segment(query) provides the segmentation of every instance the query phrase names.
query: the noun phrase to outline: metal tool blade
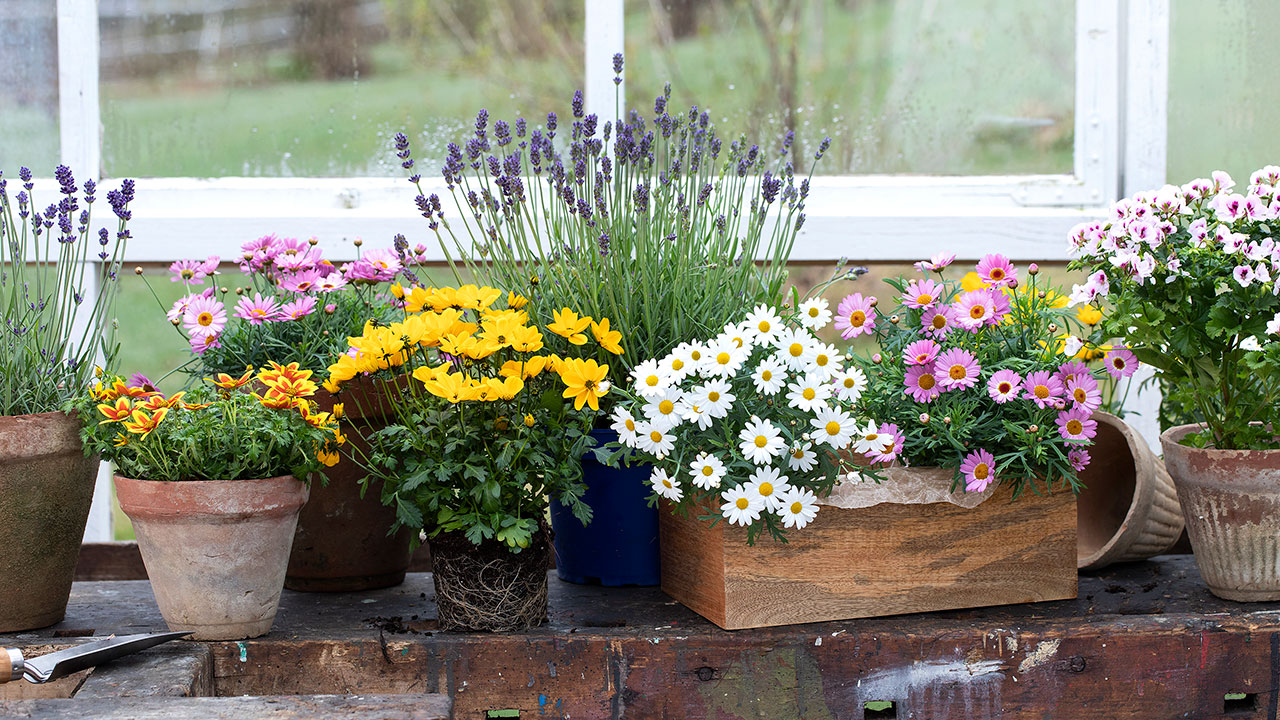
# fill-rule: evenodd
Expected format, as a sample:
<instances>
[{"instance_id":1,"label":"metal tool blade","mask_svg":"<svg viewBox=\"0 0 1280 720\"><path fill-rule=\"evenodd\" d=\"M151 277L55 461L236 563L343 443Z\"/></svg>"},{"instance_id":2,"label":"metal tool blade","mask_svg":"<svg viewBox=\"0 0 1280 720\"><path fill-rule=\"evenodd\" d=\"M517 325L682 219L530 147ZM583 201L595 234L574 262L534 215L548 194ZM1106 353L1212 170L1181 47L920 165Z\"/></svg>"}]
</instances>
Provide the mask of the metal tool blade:
<instances>
[{"instance_id":1,"label":"metal tool blade","mask_svg":"<svg viewBox=\"0 0 1280 720\"><path fill-rule=\"evenodd\" d=\"M25 661L25 678L32 682L43 683L91 667L191 634L190 631L140 634L114 637L87 643Z\"/></svg>"}]
</instances>

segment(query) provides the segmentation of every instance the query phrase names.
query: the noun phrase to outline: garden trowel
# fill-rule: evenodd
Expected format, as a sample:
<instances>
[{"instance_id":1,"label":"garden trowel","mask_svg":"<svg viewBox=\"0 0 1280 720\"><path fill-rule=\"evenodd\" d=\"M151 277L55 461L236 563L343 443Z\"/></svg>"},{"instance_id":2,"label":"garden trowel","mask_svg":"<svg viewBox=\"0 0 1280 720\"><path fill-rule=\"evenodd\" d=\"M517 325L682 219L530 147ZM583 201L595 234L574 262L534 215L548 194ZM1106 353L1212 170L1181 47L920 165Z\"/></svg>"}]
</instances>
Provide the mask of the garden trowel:
<instances>
[{"instance_id":1,"label":"garden trowel","mask_svg":"<svg viewBox=\"0 0 1280 720\"><path fill-rule=\"evenodd\" d=\"M32 683L44 683L99 664L191 634L190 631L115 636L50 653L33 659L26 659L20 649L0 648L0 684L22 678Z\"/></svg>"}]
</instances>

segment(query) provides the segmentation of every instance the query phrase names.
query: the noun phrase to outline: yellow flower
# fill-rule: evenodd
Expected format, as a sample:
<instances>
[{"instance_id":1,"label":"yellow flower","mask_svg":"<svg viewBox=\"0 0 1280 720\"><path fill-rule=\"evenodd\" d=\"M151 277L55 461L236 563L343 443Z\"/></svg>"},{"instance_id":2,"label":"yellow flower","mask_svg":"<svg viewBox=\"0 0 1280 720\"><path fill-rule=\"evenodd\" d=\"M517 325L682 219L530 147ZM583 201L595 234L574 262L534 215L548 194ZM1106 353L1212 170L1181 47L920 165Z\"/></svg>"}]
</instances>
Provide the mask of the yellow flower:
<instances>
[{"instance_id":1,"label":"yellow flower","mask_svg":"<svg viewBox=\"0 0 1280 720\"><path fill-rule=\"evenodd\" d=\"M535 420L532 414L525 414L523 421L526 427L532 428L535 424Z\"/></svg>"},{"instance_id":2,"label":"yellow flower","mask_svg":"<svg viewBox=\"0 0 1280 720\"><path fill-rule=\"evenodd\" d=\"M118 432L116 436L113 441L113 446L118 447L123 447L127 445L129 441L128 435L122 432Z\"/></svg>"},{"instance_id":3,"label":"yellow flower","mask_svg":"<svg viewBox=\"0 0 1280 720\"><path fill-rule=\"evenodd\" d=\"M215 378L209 379L209 381L216 386L228 390L234 390L248 383L251 379L254 373L252 366L246 366L246 371L239 378L235 378L225 373L218 373Z\"/></svg>"},{"instance_id":4,"label":"yellow flower","mask_svg":"<svg viewBox=\"0 0 1280 720\"><path fill-rule=\"evenodd\" d=\"M412 374L413 377L423 383L433 382L449 374L451 366L448 362L435 367L423 366L415 369Z\"/></svg>"},{"instance_id":5,"label":"yellow flower","mask_svg":"<svg viewBox=\"0 0 1280 720\"><path fill-rule=\"evenodd\" d=\"M458 287L454 305L461 308L481 310L487 308L501 296L501 291L487 286L479 287L473 284Z\"/></svg>"},{"instance_id":6,"label":"yellow flower","mask_svg":"<svg viewBox=\"0 0 1280 720\"><path fill-rule=\"evenodd\" d=\"M544 345L543 340L543 336L539 329L535 327L521 325L512 332L510 347L520 352L537 352L543 349Z\"/></svg>"},{"instance_id":7,"label":"yellow flower","mask_svg":"<svg viewBox=\"0 0 1280 720\"><path fill-rule=\"evenodd\" d=\"M522 360L510 360L505 362L499 371L499 375L505 378L518 376L526 380L541 374L548 366L548 357L535 355Z\"/></svg>"},{"instance_id":8,"label":"yellow flower","mask_svg":"<svg viewBox=\"0 0 1280 720\"><path fill-rule=\"evenodd\" d=\"M592 319L588 316L579 317L576 312L568 308L552 312L555 322L546 326L548 330L569 340L573 345L583 345L586 341L585 330L592 324Z\"/></svg>"},{"instance_id":9,"label":"yellow flower","mask_svg":"<svg viewBox=\"0 0 1280 720\"><path fill-rule=\"evenodd\" d=\"M98 404L97 409L106 419L98 424L105 424L109 422L119 422L127 419L132 415L132 411L131 401L127 398L122 397L116 399L114 405L106 404Z\"/></svg>"},{"instance_id":10,"label":"yellow flower","mask_svg":"<svg viewBox=\"0 0 1280 720\"><path fill-rule=\"evenodd\" d=\"M1083 323L1090 326L1095 326L1102 318L1102 314L1101 310L1085 303L1077 309L1077 317Z\"/></svg>"},{"instance_id":11,"label":"yellow flower","mask_svg":"<svg viewBox=\"0 0 1280 720\"><path fill-rule=\"evenodd\" d=\"M608 385L603 383L608 373L609 365L598 365L594 359L584 360L574 358L562 362L560 373L562 382L567 386L562 397L574 399L575 410L581 410L585 403L593 410L599 410L598 399L608 393Z\"/></svg>"},{"instance_id":12,"label":"yellow flower","mask_svg":"<svg viewBox=\"0 0 1280 720\"><path fill-rule=\"evenodd\" d=\"M406 296L404 289L399 283L394 283L389 289L391 294L398 300L404 300Z\"/></svg>"},{"instance_id":13,"label":"yellow flower","mask_svg":"<svg viewBox=\"0 0 1280 720\"><path fill-rule=\"evenodd\" d=\"M131 433L137 434L145 438L149 434L156 429L167 414L169 408L160 408L149 416L144 411L136 409L133 412L129 420L124 422L125 429Z\"/></svg>"},{"instance_id":14,"label":"yellow flower","mask_svg":"<svg viewBox=\"0 0 1280 720\"><path fill-rule=\"evenodd\" d=\"M339 461L339 454L334 450L333 450L326 444L324 448L322 448L318 454L318 458L326 467L334 467Z\"/></svg>"},{"instance_id":15,"label":"yellow flower","mask_svg":"<svg viewBox=\"0 0 1280 720\"><path fill-rule=\"evenodd\" d=\"M166 399L161 395L152 396L140 405L139 408L146 411L154 411L163 408L172 409L180 404L185 392L178 392L170 398Z\"/></svg>"},{"instance_id":16,"label":"yellow flower","mask_svg":"<svg viewBox=\"0 0 1280 720\"><path fill-rule=\"evenodd\" d=\"M620 344L622 336L619 331L610 330L610 322L608 318L602 318L598 323L594 322L591 325L592 333L597 343L607 351L615 355L622 355L624 351Z\"/></svg>"},{"instance_id":17,"label":"yellow flower","mask_svg":"<svg viewBox=\"0 0 1280 720\"><path fill-rule=\"evenodd\" d=\"M296 408L305 401L300 398L288 395L272 387L265 394L261 395L254 393L253 396L265 407L272 409L292 409Z\"/></svg>"},{"instance_id":18,"label":"yellow flower","mask_svg":"<svg viewBox=\"0 0 1280 720\"><path fill-rule=\"evenodd\" d=\"M443 374L435 380L424 383L425 390L454 404L464 401L479 398L476 389L469 383L469 379L464 373L454 373L450 374Z\"/></svg>"},{"instance_id":19,"label":"yellow flower","mask_svg":"<svg viewBox=\"0 0 1280 720\"><path fill-rule=\"evenodd\" d=\"M489 378L486 382L488 388L497 399L508 400L512 399L524 389L524 381L519 377L508 377L504 380L500 380L496 378Z\"/></svg>"},{"instance_id":20,"label":"yellow flower","mask_svg":"<svg viewBox=\"0 0 1280 720\"><path fill-rule=\"evenodd\" d=\"M494 423L495 428L499 431L505 431L509 429L509 419L505 416L499 416Z\"/></svg>"},{"instance_id":21,"label":"yellow flower","mask_svg":"<svg viewBox=\"0 0 1280 720\"><path fill-rule=\"evenodd\" d=\"M506 314L486 317L481 320L481 329L480 338L496 343L501 347L506 347L511 345L515 335L519 329L524 327L522 322L515 315Z\"/></svg>"},{"instance_id":22,"label":"yellow flower","mask_svg":"<svg viewBox=\"0 0 1280 720\"><path fill-rule=\"evenodd\" d=\"M982 281L978 274L974 271L970 271L961 279L961 286L963 290L970 292L979 289L990 288L989 284Z\"/></svg>"},{"instance_id":23,"label":"yellow flower","mask_svg":"<svg viewBox=\"0 0 1280 720\"><path fill-rule=\"evenodd\" d=\"M317 385L308 379L281 378L271 383L266 383L270 391L274 391L280 394L295 398L303 398L313 396L317 389Z\"/></svg>"},{"instance_id":24,"label":"yellow flower","mask_svg":"<svg viewBox=\"0 0 1280 720\"><path fill-rule=\"evenodd\" d=\"M344 415L345 411L345 407L344 403L336 403L333 405L332 414L333 418L337 419L341 419Z\"/></svg>"},{"instance_id":25,"label":"yellow flower","mask_svg":"<svg viewBox=\"0 0 1280 720\"><path fill-rule=\"evenodd\" d=\"M259 373L258 380L267 386L271 386L279 380L302 381L308 380L313 373L309 370L301 370L298 362L293 362L283 366L271 360L270 369L266 369Z\"/></svg>"},{"instance_id":26,"label":"yellow flower","mask_svg":"<svg viewBox=\"0 0 1280 720\"><path fill-rule=\"evenodd\" d=\"M509 308L518 309L525 307L528 303L528 299L513 292L509 292L507 302Z\"/></svg>"}]
</instances>

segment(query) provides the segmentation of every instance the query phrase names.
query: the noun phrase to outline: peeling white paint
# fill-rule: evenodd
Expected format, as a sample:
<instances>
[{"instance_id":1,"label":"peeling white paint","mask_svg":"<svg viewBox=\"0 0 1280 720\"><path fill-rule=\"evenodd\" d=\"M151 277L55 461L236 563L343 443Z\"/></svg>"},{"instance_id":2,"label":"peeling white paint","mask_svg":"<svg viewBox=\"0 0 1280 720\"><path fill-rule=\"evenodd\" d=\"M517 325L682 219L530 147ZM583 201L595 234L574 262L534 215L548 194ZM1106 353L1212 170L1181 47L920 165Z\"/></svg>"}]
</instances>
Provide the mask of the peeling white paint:
<instances>
[{"instance_id":1,"label":"peeling white paint","mask_svg":"<svg viewBox=\"0 0 1280 720\"><path fill-rule=\"evenodd\" d=\"M1004 637L1005 649L1011 655L1016 653L1018 649L1018 641L1016 635L1011 635Z\"/></svg>"},{"instance_id":2,"label":"peeling white paint","mask_svg":"<svg viewBox=\"0 0 1280 720\"><path fill-rule=\"evenodd\" d=\"M952 661L940 660L917 661L907 665L880 670L858 679L855 691L858 704L876 700L891 700L911 702L928 702L934 708L956 708L958 717L973 718L996 718L1001 714L1001 687L1004 680L1003 663L997 659L972 662L957 659ZM948 713L934 720L946 720Z\"/></svg>"},{"instance_id":3,"label":"peeling white paint","mask_svg":"<svg viewBox=\"0 0 1280 720\"><path fill-rule=\"evenodd\" d=\"M1057 653L1060 646L1061 640L1055 639L1041 642L1030 652L1026 656L1019 665L1018 670L1019 674L1024 674L1028 671L1051 660Z\"/></svg>"},{"instance_id":4,"label":"peeling white paint","mask_svg":"<svg viewBox=\"0 0 1280 720\"><path fill-rule=\"evenodd\" d=\"M820 636L815 639L815 641L814 645L817 646L821 646L822 642L822 637Z\"/></svg>"}]
</instances>

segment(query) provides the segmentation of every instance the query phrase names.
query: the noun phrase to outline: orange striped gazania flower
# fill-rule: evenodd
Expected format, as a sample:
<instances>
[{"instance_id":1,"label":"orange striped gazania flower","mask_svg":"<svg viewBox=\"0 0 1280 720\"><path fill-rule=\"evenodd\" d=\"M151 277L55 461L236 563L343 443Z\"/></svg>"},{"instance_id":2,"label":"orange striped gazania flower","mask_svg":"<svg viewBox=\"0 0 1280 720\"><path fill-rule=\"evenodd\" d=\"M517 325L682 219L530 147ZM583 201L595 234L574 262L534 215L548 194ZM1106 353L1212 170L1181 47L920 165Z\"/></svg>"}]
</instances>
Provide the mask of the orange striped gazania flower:
<instances>
[{"instance_id":1,"label":"orange striped gazania flower","mask_svg":"<svg viewBox=\"0 0 1280 720\"><path fill-rule=\"evenodd\" d=\"M249 382L253 375L254 370L251 366L247 366L245 373L238 378L234 378L226 373L218 373L216 377L208 380L218 387L228 390L234 390L245 385Z\"/></svg>"},{"instance_id":2,"label":"orange striped gazania flower","mask_svg":"<svg viewBox=\"0 0 1280 720\"><path fill-rule=\"evenodd\" d=\"M264 395L253 394L263 406L273 409L292 409L296 408L305 401L297 397L287 395L272 387Z\"/></svg>"},{"instance_id":3,"label":"orange striped gazania flower","mask_svg":"<svg viewBox=\"0 0 1280 720\"><path fill-rule=\"evenodd\" d=\"M145 437L157 428L168 412L168 408L159 408L150 415L139 409L135 409L128 420L124 422L124 426L127 431Z\"/></svg>"},{"instance_id":4,"label":"orange striped gazania flower","mask_svg":"<svg viewBox=\"0 0 1280 720\"><path fill-rule=\"evenodd\" d=\"M309 380L313 372L309 370L301 370L299 363L293 362L284 366L273 361L269 363L271 369L265 369L259 373L258 378L261 382L271 387L280 379L295 381Z\"/></svg>"},{"instance_id":5,"label":"orange striped gazania flower","mask_svg":"<svg viewBox=\"0 0 1280 720\"><path fill-rule=\"evenodd\" d=\"M105 424L109 422L119 422L129 418L133 410L130 399L126 397L121 397L116 399L114 405L108 404L98 404L97 409L106 419L98 424Z\"/></svg>"}]
</instances>

